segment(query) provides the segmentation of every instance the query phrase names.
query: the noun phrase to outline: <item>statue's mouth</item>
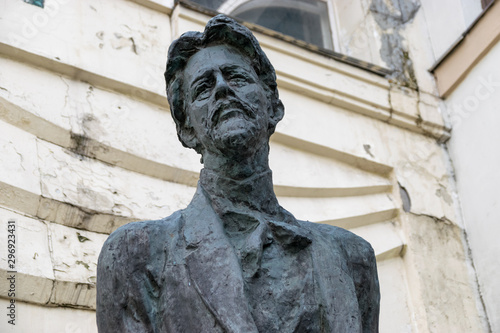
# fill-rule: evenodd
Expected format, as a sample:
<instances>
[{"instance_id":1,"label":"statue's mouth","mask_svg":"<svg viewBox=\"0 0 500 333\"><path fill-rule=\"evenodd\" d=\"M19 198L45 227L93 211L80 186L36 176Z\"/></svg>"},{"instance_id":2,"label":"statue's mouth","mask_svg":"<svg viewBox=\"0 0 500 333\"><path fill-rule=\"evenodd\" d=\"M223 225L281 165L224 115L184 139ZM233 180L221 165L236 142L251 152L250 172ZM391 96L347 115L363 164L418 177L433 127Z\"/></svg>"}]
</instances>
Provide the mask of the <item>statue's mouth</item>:
<instances>
[{"instance_id":1,"label":"statue's mouth","mask_svg":"<svg viewBox=\"0 0 500 333\"><path fill-rule=\"evenodd\" d=\"M232 99L234 100L220 102L216 107L214 112L211 118L212 124L217 125L219 122L224 121L237 116L242 116L246 118L254 118L253 113L250 108L245 106L242 102Z\"/></svg>"},{"instance_id":2,"label":"statue's mouth","mask_svg":"<svg viewBox=\"0 0 500 333\"><path fill-rule=\"evenodd\" d=\"M221 112L218 118L218 122L224 121L237 116L241 116L245 117L245 112L237 108L230 108Z\"/></svg>"}]
</instances>

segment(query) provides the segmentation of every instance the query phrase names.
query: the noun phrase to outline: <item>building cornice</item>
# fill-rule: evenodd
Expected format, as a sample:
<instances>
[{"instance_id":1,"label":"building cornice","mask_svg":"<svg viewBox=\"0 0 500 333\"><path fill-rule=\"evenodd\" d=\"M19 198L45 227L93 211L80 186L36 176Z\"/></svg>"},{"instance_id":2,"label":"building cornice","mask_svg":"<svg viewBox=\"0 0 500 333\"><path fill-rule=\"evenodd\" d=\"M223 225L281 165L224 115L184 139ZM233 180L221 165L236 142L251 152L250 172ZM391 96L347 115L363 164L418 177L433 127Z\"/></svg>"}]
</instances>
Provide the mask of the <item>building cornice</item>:
<instances>
[{"instance_id":1,"label":"building cornice","mask_svg":"<svg viewBox=\"0 0 500 333\"><path fill-rule=\"evenodd\" d=\"M460 37L453 45L436 63L430 70L435 75L439 92L441 96L445 98L449 96L453 91L462 81L472 69L488 52L500 39L500 5L499 1L494 1L488 6L478 18Z\"/></svg>"}]
</instances>

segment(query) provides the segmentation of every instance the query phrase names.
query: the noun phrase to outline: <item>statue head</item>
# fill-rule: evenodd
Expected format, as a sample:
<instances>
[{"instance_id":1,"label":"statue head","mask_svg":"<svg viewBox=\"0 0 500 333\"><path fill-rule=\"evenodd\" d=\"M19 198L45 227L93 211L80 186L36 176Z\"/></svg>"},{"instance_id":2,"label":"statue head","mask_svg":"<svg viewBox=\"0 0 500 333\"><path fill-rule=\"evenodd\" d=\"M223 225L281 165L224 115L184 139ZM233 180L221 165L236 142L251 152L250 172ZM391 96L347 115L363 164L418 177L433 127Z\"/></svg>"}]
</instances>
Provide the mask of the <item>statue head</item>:
<instances>
[{"instance_id":1,"label":"statue head","mask_svg":"<svg viewBox=\"0 0 500 333\"><path fill-rule=\"evenodd\" d=\"M195 149L200 155L207 151L223 153L245 150L251 150L267 143L277 124L283 116L284 110L278 94L275 71L256 39L246 27L223 15L218 15L208 22L203 33L197 32L188 32L172 43L169 49L167 67L165 74L167 93L172 115L176 125L178 136L183 145Z\"/></svg>"}]
</instances>

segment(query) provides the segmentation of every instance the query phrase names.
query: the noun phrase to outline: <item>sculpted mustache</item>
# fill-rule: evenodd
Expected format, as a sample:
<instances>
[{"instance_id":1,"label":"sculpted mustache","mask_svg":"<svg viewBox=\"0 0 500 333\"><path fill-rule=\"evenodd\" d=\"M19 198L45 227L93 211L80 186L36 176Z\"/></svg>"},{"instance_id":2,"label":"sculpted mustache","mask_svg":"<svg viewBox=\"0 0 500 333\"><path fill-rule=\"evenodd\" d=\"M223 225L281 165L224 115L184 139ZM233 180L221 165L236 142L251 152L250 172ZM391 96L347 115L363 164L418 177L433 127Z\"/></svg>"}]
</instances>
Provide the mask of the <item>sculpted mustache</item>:
<instances>
[{"instance_id":1,"label":"sculpted mustache","mask_svg":"<svg viewBox=\"0 0 500 333\"><path fill-rule=\"evenodd\" d=\"M238 108L238 109L243 111L246 115L252 118L254 118L254 112L252 107L246 103L238 100L233 99L229 99L231 100L222 101L217 104L214 109L213 113L210 118L212 123L213 124L217 123L219 119L221 113L225 110L229 108Z\"/></svg>"}]
</instances>

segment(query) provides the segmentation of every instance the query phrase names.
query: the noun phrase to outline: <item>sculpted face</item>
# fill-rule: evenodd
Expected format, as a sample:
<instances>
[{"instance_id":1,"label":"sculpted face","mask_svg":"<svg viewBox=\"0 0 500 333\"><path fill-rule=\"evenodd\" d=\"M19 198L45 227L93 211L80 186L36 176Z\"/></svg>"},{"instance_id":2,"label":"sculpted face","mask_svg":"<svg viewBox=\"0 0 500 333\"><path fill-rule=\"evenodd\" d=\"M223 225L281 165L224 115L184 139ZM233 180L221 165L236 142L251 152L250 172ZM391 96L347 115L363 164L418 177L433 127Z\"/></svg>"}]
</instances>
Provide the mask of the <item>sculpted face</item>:
<instances>
[{"instance_id":1,"label":"sculpted face","mask_svg":"<svg viewBox=\"0 0 500 333\"><path fill-rule=\"evenodd\" d=\"M269 90L261 83L248 58L242 55L232 47L224 45L218 45L202 49L190 58L184 70L184 92L186 113L189 119L191 134L183 134L192 138L183 138L188 141L197 140L205 150L216 153L236 152L241 153L259 147L268 140L268 130L271 119L273 113Z\"/></svg>"}]
</instances>

